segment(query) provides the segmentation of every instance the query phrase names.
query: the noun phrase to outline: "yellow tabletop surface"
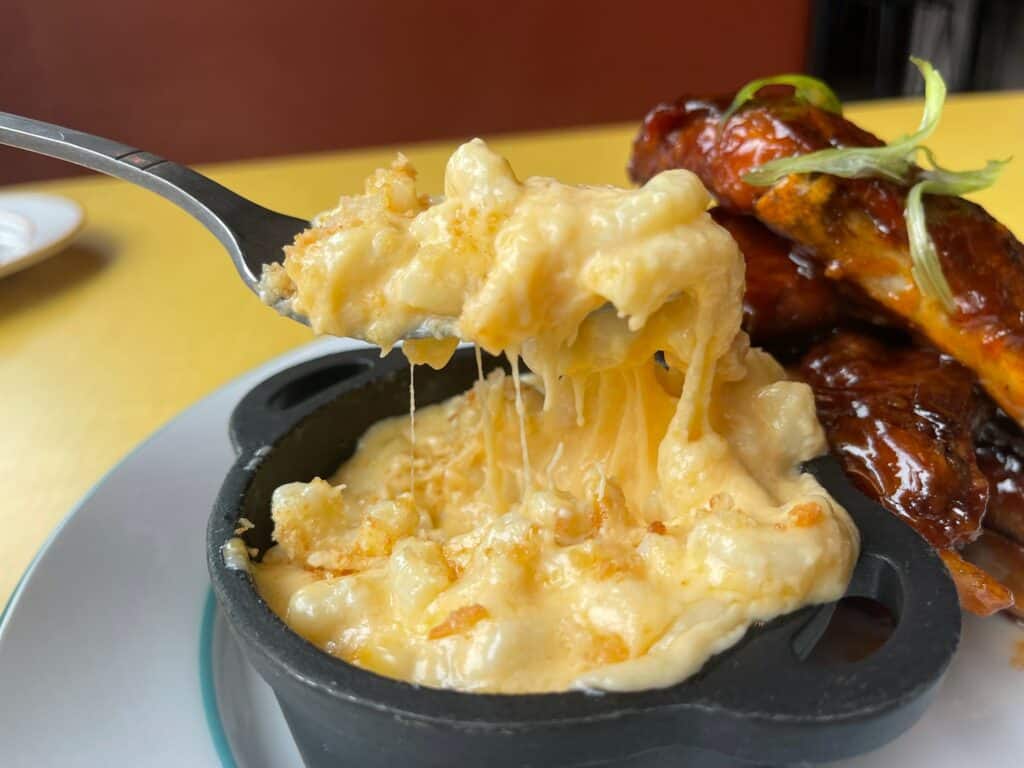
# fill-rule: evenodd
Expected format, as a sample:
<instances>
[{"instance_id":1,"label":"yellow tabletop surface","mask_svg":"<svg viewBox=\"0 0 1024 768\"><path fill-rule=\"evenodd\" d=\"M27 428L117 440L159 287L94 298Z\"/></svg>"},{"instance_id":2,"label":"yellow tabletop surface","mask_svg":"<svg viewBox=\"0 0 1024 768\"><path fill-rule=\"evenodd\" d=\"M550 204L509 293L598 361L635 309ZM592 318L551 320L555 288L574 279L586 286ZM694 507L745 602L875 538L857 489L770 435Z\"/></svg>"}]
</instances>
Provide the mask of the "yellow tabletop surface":
<instances>
[{"instance_id":1,"label":"yellow tabletop surface","mask_svg":"<svg viewBox=\"0 0 1024 768\"><path fill-rule=\"evenodd\" d=\"M116 180L92 177L6 188L60 193L81 203L88 222L73 245L53 258L0 280L0 604L5 603L19 577L54 526L103 474L138 442L185 407L246 370L312 338L309 330L263 307L238 278L223 248L200 224L156 195ZM1024 92L950 97L939 131L929 142L944 165L956 168L978 167L988 159L1018 155L995 187L975 197L1020 236L1024 229ZM276 210L305 217L335 204L338 195L360 190L364 176L390 159L395 149L368 150L210 166L201 170L243 195ZM519 175L550 175L566 182L626 184L625 168L635 124L490 139L493 146L508 157ZM921 107L918 100L850 105L848 116L889 140L916 127ZM455 142L403 147L419 169L422 190L440 190L444 163Z\"/></svg>"}]
</instances>

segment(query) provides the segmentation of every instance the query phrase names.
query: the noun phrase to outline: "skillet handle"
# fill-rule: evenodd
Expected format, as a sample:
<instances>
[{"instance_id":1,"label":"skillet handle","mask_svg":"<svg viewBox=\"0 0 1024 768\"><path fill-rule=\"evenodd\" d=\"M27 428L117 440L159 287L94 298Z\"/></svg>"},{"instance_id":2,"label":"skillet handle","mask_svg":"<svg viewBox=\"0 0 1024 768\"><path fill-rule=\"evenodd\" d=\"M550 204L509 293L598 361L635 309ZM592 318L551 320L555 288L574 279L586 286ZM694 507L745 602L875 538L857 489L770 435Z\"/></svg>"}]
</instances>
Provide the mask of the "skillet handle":
<instances>
[{"instance_id":1,"label":"skillet handle","mask_svg":"<svg viewBox=\"0 0 1024 768\"><path fill-rule=\"evenodd\" d=\"M382 366L391 367L400 363L398 350L381 359L379 350L368 348L327 355L287 368L267 378L245 394L234 409L229 421L229 435L237 454L242 455L272 444L301 418L337 396L345 389L362 384L371 376L381 375Z\"/></svg>"},{"instance_id":2,"label":"skillet handle","mask_svg":"<svg viewBox=\"0 0 1024 768\"><path fill-rule=\"evenodd\" d=\"M952 658L959 641L961 626L961 610L955 586L945 565L932 545L909 526L855 488L835 457L826 454L803 465L850 514L861 532L861 554L845 596L873 599L885 606L896 622L896 627L884 645L874 653L859 661L824 668L811 664L800 665L812 673L819 689L843 685L854 674L865 687L873 688L879 698L897 699L932 686L939 680ZM820 703L838 715L847 703L841 695L837 700L829 693L829 701ZM857 704L863 705L865 697L860 695ZM799 641L795 649L800 654Z\"/></svg>"},{"instance_id":3,"label":"skillet handle","mask_svg":"<svg viewBox=\"0 0 1024 768\"><path fill-rule=\"evenodd\" d=\"M848 511L861 532L861 554L845 596L872 598L885 606L898 624L882 648L857 662L831 663L805 660L829 623L835 606L823 606L801 622L787 616L755 633L734 650L725 668L715 670L706 682L718 690L735 689L742 693L728 703L723 721L731 721L731 753L737 757L775 764L832 760L876 748L903 732L919 718L953 657L960 638L961 612L955 587L944 564L932 546L914 530L855 488L833 456L822 456L803 465Z\"/></svg>"}]
</instances>

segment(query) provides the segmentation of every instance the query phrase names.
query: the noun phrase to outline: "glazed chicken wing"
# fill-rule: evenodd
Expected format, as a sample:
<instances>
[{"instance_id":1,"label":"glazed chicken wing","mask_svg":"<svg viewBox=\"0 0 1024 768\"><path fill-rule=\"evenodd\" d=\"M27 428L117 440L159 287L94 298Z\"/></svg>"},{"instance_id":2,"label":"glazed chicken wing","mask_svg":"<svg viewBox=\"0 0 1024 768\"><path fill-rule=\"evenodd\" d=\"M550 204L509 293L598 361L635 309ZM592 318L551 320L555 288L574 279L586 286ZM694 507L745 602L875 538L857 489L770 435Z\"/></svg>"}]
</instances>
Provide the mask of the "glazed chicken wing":
<instances>
[{"instance_id":1,"label":"glazed chicken wing","mask_svg":"<svg viewBox=\"0 0 1024 768\"><path fill-rule=\"evenodd\" d=\"M843 285L829 282L788 241L773 234L752 217L715 208L710 214L733 234L744 255L748 272L743 324L754 343L790 360L803 358L805 377L815 390L822 419L833 448L865 493L931 536L955 578L966 609L984 615L1006 607L1008 596L1003 584L1024 595L1024 431L977 388L972 372L929 348L915 346L912 339L886 323L889 318L871 316L858 297L840 296ZM816 345L815 339L831 335L837 326L847 329ZM955 548L970 542L965 561ZM872 329L869 336L852 328Z\"/></svg>"},{"instance_id":2,"label":"glazed chicken wing","mask_svg":"<svg viewBox=\"0 0 1024 768\"><path fill-rule=\"evenodd\" d=\"M990 498L990 483L977 464L973 432L980 406L988 399L976 391L974 375L954 361L930 349L911 346L888 346L866 335L846 331L838 333L809 350L799 372L812 387L831 450L840 458L847 474L861 490L919 531L938 549L956 583L963 607L982 616L1010 607L1014 601L1013 593L988 572L963 559L957 550L982 535L982 524Z\"/></svg>"},{"instance_id":3,"label":"glazed chicken wing","mask_svg":"<svg viewBox=\"0 0 1024 768\"><path fill-rule=\"evenodd\" d=\"M683 167L695 172L723 205L734 211L752 214L774 231L800 245L824 267L826 276L855 283L865 294L975 372L982 386L1019 423L1024 422L1024 246L1004 227L977 205L956 197L925 196L925 209L931 235L956 305L949 313L936 302L921 296L913 280L903 212L908 191L903 185L876 179L846 179L820 174L790 176L771 187L752 187L742 180L743 173L773 159L839 146L879 146L881 140L837 115L796 100L792 95L770 93L759 96L721 125L724 102L688 100L657 107L647 116L635 143L630 172L639 182L664 169Z\"/></svg>"},{"instance_id":4,"label":"glazed chicken wing","mask_svg":"<svg viewBox=\"0 0 1024 768\"><path fill-rule=\"evenodd\" d=\"M714 220L730 232L739 246L746 262L746 285L743 309L743 326L756 346L769 347L774 352L787 346L798 345L805 348L808 341L830 330L837 321L839 304L836 285L823 276L821 268L789 241L773 233L752 217L731 212L718 206L710 211Z\"/></svg>"},{"instance_id":5,"label":"glazed chicken wing","mask_svg":"<svg viewBox=\"0 0 1024 768\"><path fill-rule=\"evenodd\" d=\"M834 146L882 146L882 140L840 117L797 100L787 92L772 94L766 89L723 125L721 119L731 99L681 99L675 103L658 105L647 114L635 142L628 172L635 182L642 183L663 170L683 167L698 175L720 204L737 213L753 214L756 201L765 189L746 184L742 178L744 173L771 160L810 152Z\"/></svg>"},{"instance_id":6,"label":"glazed chicken wing","mask_svg":"<svg viewBox=\"0 0 1024 768\"><path fill-rule=\"evenodd\" d=\"M983 403L975 418L974 440L976 445L976 456L979 467L988 480L990 495L985 525L1018 543L1024 544L1024 434L1019 426L989 401Z\"/></svg>"},{"instance_id":7,"label":"glazed chicken wing","mask_svg":"<svg viewBox=\"0 0 1024 768\"><path fill-rule=\"evenodd\" d=\"M814 391L819 415L834 453L841 458L848 476L863 490L913 526L938 549L957 548L978 537L989 496L988 483L975 462L972 429L975 396L973 375L954 361L932 351L919 348L890 348L869 336L842 331L808 351L799 371Z\"/></svg>"}]
</instances>

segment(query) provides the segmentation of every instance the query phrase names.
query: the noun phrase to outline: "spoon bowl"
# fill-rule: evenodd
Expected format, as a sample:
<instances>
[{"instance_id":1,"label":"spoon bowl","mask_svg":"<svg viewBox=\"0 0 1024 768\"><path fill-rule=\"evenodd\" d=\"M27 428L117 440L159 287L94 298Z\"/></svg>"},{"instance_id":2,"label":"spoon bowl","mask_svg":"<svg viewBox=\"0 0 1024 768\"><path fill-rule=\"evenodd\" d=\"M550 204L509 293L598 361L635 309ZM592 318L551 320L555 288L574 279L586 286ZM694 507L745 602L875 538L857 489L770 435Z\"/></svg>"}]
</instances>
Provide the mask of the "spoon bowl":
<instances>
[{"instance_id":1,"label":"spoon bowl","mask_svg":"<svg viewBox=\"0 0 1024 768\"><path fill-rule=\"evenodd\" d=\"M11 113L0 112L0 144L22 149L67 161L129 182L159 194L195 218L214 234L227 251L241 279L257 295L261 295L260 280L265 266L282 261L284 246L291 244L297 234L308 227L308 220L273 211L243 197L190 168L119 142ZM439 338L443 336L443 324L425 323L408 331L404 338ZM293 311L286 301L272 305L283 315L308 326L308 318Z\"/></svg>"}]
</instances>

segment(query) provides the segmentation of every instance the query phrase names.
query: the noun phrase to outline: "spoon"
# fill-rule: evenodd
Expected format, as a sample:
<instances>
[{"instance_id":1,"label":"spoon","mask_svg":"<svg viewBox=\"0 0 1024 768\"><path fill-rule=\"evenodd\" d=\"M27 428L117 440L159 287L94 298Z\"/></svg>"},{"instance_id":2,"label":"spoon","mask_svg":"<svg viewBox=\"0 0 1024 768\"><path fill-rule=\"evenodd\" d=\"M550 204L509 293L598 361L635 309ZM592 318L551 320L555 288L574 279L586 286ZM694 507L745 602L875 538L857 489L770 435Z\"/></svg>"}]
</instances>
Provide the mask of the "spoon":
<instances>
[{"instance_id":1,"label":"spoon","mask_svg":"<svg viewBox=\"0 0 1024 768\"><path fill-rule=\"evenodd\" d=\"M159 194L198 220L215 235L228 252L243 282L255 293L260 294L260 279L264 266L282 261L283 246L291 244L296 234L307 228L308 221L270 210L242 197L190 168L115 141L10 113L0 112L0 145L6 145L61 159L129 182ZM450 325L435 319L411 329L403 336L408 339L436 338L445 334ZM308 318L292 311L287 301L274 306L280 313L306 325L310 325Z\"/></svg>"}]
</instances>

